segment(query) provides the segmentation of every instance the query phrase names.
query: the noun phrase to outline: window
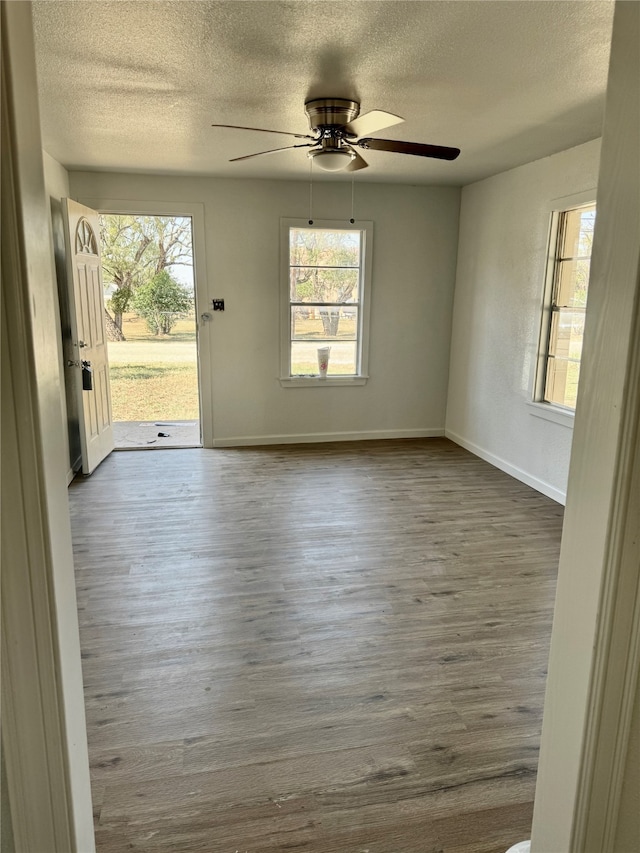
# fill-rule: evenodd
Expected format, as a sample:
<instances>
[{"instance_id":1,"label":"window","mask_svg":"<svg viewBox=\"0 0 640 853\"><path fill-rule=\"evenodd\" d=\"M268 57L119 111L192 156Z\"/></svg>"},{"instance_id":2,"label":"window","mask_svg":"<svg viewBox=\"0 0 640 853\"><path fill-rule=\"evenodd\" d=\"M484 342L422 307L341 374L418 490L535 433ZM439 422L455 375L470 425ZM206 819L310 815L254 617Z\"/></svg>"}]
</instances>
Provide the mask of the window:
<instances>
[{"instance_id":1,"label":"window","mask_svg":"<svg viewBox=\"0 0 640 853\"><path fill-rule=\"evenodd\" d=\"M363 384L367 377L368 282L370 268L372 223L358 223L357 227L344 227L344 223L317 221L311 226L306 221L284 220L283 225L283 299L282 380L290 384Z\"/></svg>"},{"instance_id":2,"label":"window","mask_svg":"<svg viewBox=\"0 0 640 853\"><path fill-rule=\"evenodd\" d=\"M538 401L569 410L575 409L578 388L589 278L592 241L597 207L593 203L555 212L552 222L546 303L543 318L539 364L539 374L536 397Z\"/></svg>"}]
</instances>

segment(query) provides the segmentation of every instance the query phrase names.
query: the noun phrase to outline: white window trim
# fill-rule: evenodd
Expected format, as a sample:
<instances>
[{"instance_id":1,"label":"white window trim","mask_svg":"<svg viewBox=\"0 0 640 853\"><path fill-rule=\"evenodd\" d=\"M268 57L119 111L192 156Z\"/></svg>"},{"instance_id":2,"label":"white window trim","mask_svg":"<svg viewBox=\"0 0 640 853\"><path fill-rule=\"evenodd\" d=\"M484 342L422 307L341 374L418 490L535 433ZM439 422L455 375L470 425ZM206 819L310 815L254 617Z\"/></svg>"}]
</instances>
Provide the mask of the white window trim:
<instances>
[{"instance_id":1,"label":"white window trim","mask_svg":"<svg viewBox=\"0 0 640 853\"><path fill-rule=\"evenodd\" d=\"M340 220L313 220L312 225L307 219L281 219L281 245L280 249L281 271L281 302L280 383L283 388L302 387L348 387L365 385L369 379L368 372L372 257L373 222L357 220L354 224ZM332 230L358 230L362 232L364 245L362 255L363 268L360 307L360 325L358 337L360 374L352 376L290 376L290 294L289 271L289 228L325 229Z\"/></svg>"},{"instance_id":2,"label":"white window trim","mask_svg":"<svg viewBox=\"0 0 640 853\"><path fill-rule=\"evenodd\" d=\"M538 320L539 331L529 407L530 415L572 428L576 411L544 400L544 389L548 340L551 309L551 296L554 277L559 223L561 214L570 209L596 204L596 189L592 188L577 193L552 200L549 209L550 223L547 242L547 258L543 291Z\"/></svg>"},{"instance_id":3,"label":"white window trim","mask_svg":"<svg viewBox=\"0 0 640 853\"><path fill-rule=\"evenodd\" d=\"M547 402L542 402L534 401L528 403L531 415L546 420L568 427L573 428L575 416L575 412Z\"/></svg>"}]
</instances>

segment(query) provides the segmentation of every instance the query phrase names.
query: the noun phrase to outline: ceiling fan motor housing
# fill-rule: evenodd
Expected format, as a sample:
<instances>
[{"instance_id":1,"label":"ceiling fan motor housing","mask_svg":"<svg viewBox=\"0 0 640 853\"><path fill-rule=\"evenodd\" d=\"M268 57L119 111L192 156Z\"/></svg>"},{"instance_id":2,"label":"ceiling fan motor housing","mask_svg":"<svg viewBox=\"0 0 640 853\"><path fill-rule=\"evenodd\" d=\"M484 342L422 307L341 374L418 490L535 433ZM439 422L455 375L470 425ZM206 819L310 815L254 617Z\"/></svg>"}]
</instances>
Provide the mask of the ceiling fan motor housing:
<instances>
[{"instance_id":1,"label":"ceiling fan motor housing","mask_svg":"<svg viewBox=\"0 0 640 853\"><path fill-rule=\"evenodd\" d=\"M360 109L359 103L352 100L336 98L326 99L314 99L305 103L305 112L312 130L322 131L326 128L336 127L341 128L353 121L359 115ZM354 136L354 134L343 134L346 136Z\"/></svg>"}]
</instances>

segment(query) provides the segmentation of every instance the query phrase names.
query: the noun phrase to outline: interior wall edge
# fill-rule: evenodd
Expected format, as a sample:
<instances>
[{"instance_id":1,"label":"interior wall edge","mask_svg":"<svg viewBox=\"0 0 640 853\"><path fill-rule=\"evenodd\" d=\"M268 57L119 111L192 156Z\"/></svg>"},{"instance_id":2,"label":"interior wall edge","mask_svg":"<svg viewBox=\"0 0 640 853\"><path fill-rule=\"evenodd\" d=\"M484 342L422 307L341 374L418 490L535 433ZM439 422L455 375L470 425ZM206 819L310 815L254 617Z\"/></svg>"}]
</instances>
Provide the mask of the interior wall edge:
<instances>
[{"instance_id":1,"label":"interior wall edge","mask_svg":"<svg viewBox=\"0 0 640 853\"><path fill-rule=\"evenodd\" d=\"M562 505L566 503L566 493L532 475L463 437L446 428L444 434L447 438L490 464Z\"/></svg>"}]
</instances>

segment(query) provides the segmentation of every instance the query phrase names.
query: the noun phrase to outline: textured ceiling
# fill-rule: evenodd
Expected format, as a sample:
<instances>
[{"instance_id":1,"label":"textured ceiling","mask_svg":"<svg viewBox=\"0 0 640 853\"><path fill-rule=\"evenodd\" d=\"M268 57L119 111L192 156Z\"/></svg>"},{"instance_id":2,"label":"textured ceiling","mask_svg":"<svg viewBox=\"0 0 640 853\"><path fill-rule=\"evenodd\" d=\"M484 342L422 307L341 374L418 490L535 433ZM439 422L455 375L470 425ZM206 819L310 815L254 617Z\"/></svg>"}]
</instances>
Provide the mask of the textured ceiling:
<instances>
[{"instance_id":1,"label":"textured ceiling","mask_svg":"<svg viewBox=\"0 0 640 853\"><path fill-rule=\"evenodd\" d=\"M360 100L363 112L378 108L404 116L405 123L376 134L382 137L460 147L463 153L452 163L382 152L363 152L371 167L356 174L358 180L424 184L464 184L600 136L606 81L613 4L605 0L438 1L296 0L159 1L57 0L33 3L44 148L61 163L73 169L145 171L237 177L306 179L310 170L304 151L287 151L229 165L228 158L288 144L286 136L210 128L212 123L239 124L305 133L309 130L302 106L309 97L348 97Z\"/></svg>"}]
</instances>

